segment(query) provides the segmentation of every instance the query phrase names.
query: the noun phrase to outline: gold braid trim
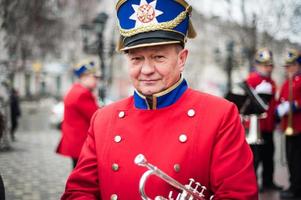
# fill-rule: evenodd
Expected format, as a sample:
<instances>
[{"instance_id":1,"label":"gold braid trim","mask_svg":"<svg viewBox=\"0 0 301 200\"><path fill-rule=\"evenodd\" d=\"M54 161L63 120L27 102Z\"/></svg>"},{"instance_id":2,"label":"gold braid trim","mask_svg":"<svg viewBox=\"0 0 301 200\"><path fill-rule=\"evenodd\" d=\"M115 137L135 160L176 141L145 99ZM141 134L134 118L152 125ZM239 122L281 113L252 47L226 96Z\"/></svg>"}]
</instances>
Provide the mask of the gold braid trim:
<instances>
[{"instance_id":1,"label":"gold braid trim","mask_svg":"<svg viewBox=\"0 0 301 200\"><path fill-rule=\"evenodd\" d=\"M179 25L186 17L187 15L190 11L191 6L188 6L185 11L181 12L175 19L165 22L157 24L153 24L145 26L137 27L139 28L129 30L127 29L123 29L120 27L120 23L119 26L120 34L125 37L129 37L140 33L147 32L151 31L160 30L172 29Z\"/></svg>"}]
</instances>

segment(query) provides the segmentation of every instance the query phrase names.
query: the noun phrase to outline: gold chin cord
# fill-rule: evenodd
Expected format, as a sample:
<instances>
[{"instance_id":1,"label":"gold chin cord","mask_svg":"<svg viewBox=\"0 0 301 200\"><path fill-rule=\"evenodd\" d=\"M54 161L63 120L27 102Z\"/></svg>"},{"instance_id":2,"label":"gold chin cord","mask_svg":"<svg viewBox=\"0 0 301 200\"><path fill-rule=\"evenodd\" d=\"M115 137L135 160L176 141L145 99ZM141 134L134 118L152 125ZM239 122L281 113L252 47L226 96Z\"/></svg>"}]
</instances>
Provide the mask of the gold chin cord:
<instances>
[{"instance_id":1,"label":"gold chin cord","mask_svg":"<svg viewBox=\"0 0 301 200\"><path fill-rule=\"evenodd\" d=\"M154 200L207 200L205 199L213 200L213 195L209 198L205 198L204 191L205 193L206 187L201 185L200 183L196 182L192 179L190 179L190 183L187 185L183 185L178 182L159 169L155 166L149 163L146 159L144 155L140 154L138 154L134 160L135 164L148 168L149 170L147 171L141 176L139 184L139 189L141 196L143 200L150 200L152 199L148 197L145 192L145 184L147 180L150 175L154 175L160 178L164 181L181 191L182 192L176 196L178 197L174 198L173 197L172 190L169 194L168 198L167 198L160 196L156 196ZM193 184L196 186L192 187L192 185Z\"/></svg>"},{"instance_id":2,"label":"gold chin cord","mask_svg":"<svg viewBox=\"0 0 301 200\"><path fill-rule=\"evenodd\" d=\"M293 77L290 73L289 76L289 81L288 79L289 83L288 85L289 89L289 96L288 98L290 106L289 107L288 116L287 127L284 132L286 136L292 136L294 132L293 127L293 112L292 107L294 102L293 99Z\"/></svg>"}]
</instances>

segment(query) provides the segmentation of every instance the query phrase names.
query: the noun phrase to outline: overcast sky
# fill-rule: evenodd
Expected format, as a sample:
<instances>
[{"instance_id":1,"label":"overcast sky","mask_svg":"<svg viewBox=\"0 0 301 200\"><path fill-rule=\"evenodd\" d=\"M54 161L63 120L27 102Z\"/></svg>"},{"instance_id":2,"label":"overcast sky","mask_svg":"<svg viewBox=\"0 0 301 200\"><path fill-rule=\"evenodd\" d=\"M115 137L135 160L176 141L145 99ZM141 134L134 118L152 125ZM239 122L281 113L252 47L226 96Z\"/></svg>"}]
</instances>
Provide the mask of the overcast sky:
<instances>
[{"instance_id":1,"label":"overcast sky","mask_svg":"<svg viewBox=\"0 0 301 200\"><path fill-rule=\"evenodd\" d=\"M297 42L301 44L301 37L300 28L294 27L291 24L292 15L293 13L292 8L297 4L301 5L301 0L245 0L246 19L250 22L253 14L256 14L258 21L258 26L259 30L266 30L277 38L284 38L289 37L292 42ZM241 8L241 2L244 0L214 0L216 1L208 0L187 0L193 7L195 9L207 16L219 16L224 19L238 21L236 22L242 23L243 19ZM300 17L298 19L292 18L296 20L301 20ZM299 27L301 24L299 22Z\"/></svg>"},{"instance_id":2,"label":"overcast sky","mask_svg":"<svg viewBox=\"0 0 301 200\"><path fill-rule=\"evenodd\" d=\"M289 38L292 42L296 42L301 44L301 32L300 34L301 27L296 27L301 25L301 10L299 11L300 15L299 18L292 18L293 12L292 6L293 7L297 4L301 5L301 0L245 0L246 18L249 24L252 19L252 15L256 14L258 22L257 26L259 30L265 30L275 37L279 39L285 38ZM188 2L192 5L194 9L207 16L218 16L224 19L233 20L237 22L242 23L243 19L241 8L241 3L243 0L186 0ZM107 8L109 13L116 11L111 8L112 4L106 1L103 1L111 4L107 6ZM294 19L296 28L292 26L291 19ZM115 0L116 3L119 0Z\"/></svg>"}]
</instances>

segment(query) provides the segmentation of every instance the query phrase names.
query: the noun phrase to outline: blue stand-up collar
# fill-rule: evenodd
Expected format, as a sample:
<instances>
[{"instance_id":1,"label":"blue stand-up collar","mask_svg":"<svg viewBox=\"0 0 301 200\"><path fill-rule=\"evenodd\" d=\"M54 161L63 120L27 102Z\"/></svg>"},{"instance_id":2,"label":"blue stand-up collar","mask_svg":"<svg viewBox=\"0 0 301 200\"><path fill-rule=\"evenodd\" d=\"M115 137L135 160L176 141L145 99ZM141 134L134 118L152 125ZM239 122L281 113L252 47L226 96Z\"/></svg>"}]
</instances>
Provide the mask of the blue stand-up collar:
<instances>
[{"instance_id":1,"label":"blue stand-up collar","mask_svg":"<svg viewBox=\"0 0 301 200\"><path fill-rule=\"evenodd\" d=\"M152 110L163 108L171 105L175 103L182 95L186 90L188 87L187 83L185 79L181 78L178 82L169 88L168 89L156 94L151 95L152 101L152 105L149 105L148 100L147 102L147 97L135 90L134 95L134 99L135 107L139 109L143 109Z\"/></svg>"}]
</instances>

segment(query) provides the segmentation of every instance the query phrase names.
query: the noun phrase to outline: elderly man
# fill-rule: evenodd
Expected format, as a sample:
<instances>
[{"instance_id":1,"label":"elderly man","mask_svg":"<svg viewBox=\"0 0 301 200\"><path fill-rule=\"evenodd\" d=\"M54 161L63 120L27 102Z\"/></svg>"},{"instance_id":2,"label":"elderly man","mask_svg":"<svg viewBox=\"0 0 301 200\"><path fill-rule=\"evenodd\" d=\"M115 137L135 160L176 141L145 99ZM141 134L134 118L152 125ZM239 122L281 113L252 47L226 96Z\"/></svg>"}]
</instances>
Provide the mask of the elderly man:
<instances>
[{"instance_id":1,"label":"elderly man","mask_svg":"<svg viewBox=\"0 0 301 200\"><path fill-rule=\"evenodd\" d=\"M121 36L119 49L124 51L128 61L130 77L135 88L133 96L104 107L97 112L92 119L88 137L83 148L77 166L68 179L62 199L142 199L169 199L176 198L176 193L181 193L181 199L188 199L191 194L194 199L210 199L214 194L214 199L258 200L256 177L254 172L252 152L245 140L244 132L236 106L223 99L206 94L189 88L182 74L188 54L188 50L184 48L187 37L194 37L195 33L190 20L191 8L184 0L158 0L152 1L140 0L119 0L116 7ZM140 165L147 165L144 156L152 163L149 167L157 166L153 172L160 177L149 177L145 183L145 191L141 190L139 195L139 181L150 175L143 173L148 169ZM162 177L162 171L167 174L173 179L172 183L178 182L183 185L192 180L188 191L182 192L167 183L166 176Z\"/></svg>"}]
</instances>

